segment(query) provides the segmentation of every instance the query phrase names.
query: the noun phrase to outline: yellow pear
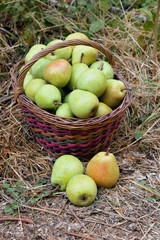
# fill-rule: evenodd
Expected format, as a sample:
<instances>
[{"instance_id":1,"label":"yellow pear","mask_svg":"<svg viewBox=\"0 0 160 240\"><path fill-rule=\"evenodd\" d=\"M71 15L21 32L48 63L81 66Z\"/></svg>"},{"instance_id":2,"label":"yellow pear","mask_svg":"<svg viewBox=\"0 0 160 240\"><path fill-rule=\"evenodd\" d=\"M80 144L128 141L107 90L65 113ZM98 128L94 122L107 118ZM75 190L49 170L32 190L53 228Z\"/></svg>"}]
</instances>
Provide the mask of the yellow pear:
<instances>
[{"instance_id":1,"label":"yellow pear","mask_svg":"<svg viewBox=\"0 0 160 240\"><path fill-rule=\"evenodd\" d=\"M119 178L119 168L115 157L112 153L100 152L99 151L88 163L86 169L86 174L92 178L96 183L98 187L112 188L117 182Z\"/></svg>"},{"instance_id":2,"label":"yellow pear","mask_svg":"<svg viewBox=\"0 0 160 240\"><path fill-rule=\"evenodd\" d=\"M95 116L99 116L110 113L111 111L112 113L112 109L104 103L103 102L99 102L99 105L96 114L95 112Z\"/></svg>"}]
</instances>

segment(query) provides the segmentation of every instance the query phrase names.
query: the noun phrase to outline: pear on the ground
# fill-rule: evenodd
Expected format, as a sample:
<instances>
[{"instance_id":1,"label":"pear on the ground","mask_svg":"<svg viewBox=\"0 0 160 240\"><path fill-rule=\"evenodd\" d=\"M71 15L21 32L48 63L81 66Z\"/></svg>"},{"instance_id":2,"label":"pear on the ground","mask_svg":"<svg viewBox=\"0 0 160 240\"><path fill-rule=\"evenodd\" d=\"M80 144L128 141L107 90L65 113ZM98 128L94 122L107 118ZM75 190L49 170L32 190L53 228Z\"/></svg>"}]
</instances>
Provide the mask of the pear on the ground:
<instances>
[{"instance_id":1,"label":"pear on the ground","mask_svg":"<svg viewBox=\"0 0 160 240\"><path fill-rule=\"evenodd\" d=\"M108 79L110 80L106 80L106 88L102 96L101 97L101 101L108 105L109 107L113 108L118 107L121 103L126 93L126 90L123 90L125 87L124 83L122 81L113 79Z\"/></svg>"},{"instance_id":2,"label":"pear on the ground","mask_svg":"<svg viewBox=\"0 0 160 240\"><path fill-rule=\"evenodd\" d=\"M31 71L33 78L43 78L43 73L44 69L51 61L47 59L43 58L39 59L36 63L35 62L31 68Z\"/></svg>"},{"instance_id":3,"label":"pear on the ground","mask_svg":"<svg viewBox=\"0 0 160 240\"><path fill-rule=\"evenodd\" d=\"M97 96L90 92L77 89L70 93L69 100L69 105L71 109L71 110L76 117L81 118L88 118L94 116L95 112L97 111L99 103Z\"/></svg>"},{"instance_id":4,"label":"pear on the ground","mask_svg":"<svg viewBox=\"0 0 160 240\"><path fill-rule=\"evenodd\" d=\"M104 74L100 70L96 69L90 69L89 67L89 69L82 73L79 78L77 82L77 88L83 90L85 90L91 92L97 96L98 97L100 97L103 93L105 90L106 82Z\"/></svg>"},{"instance_id":5,"label":"pear on the ground","mask_svg":"<svg viewBox=\"0 0 160 240\"><path fill-rule=\"evenodd\" d=\"M43 109L56 109L61 103L61 96L60 92L58 88L50 84L46 84L41 87L40 87L35 96L35 101L38 106Z\"/></svg>"},{"instance_id":6,"label":"pear on the ground","mask_svg":"<svg viewBox=\"0 0 160 240\"><path fill-rule=\"evenodd\" d=\"M74 176L78 174L83 174L84 170L84 168L82 162L76 157L72 155L68 154L67 154L59 157L55 162L53 166L51 177L51 182L53 186L60 185L60 189L61 191L65 191L69 180Z\"/></svg>"},{"instance_id":7,"label":"pear on the ground","mask_svg":"<svg viewBox=\"0 0 160 240\"><path fill-rule=\"evenodd\" d=\"M73 176L69 181L66 188L66 193L68 198L74 205L81 206L85 206L90 204L95 200L97 193L97 187L95 181L90 177L86 175L82 174L78 174L78 175Z\"/></svg>"},{"instance_id":8,"label":"pear on the ground","mask_svg":"<svg viewBox=\"0 0 160 240\"><path fill-rule=\"evenodd\" d=\"M73 50L72 55L72 65L76 64L77 63L83 63L89 66L90 65L96 61L98 57L98 50L92 47L88 46L81 45L77 45Z\"/></svg>"},{"instance_id":9,"label":"pear on the ground","mask_svg":"<svg viewBox=\"0 0 160 240\"><path fill-rule=\"evenodd\" d=\"M23 86L24 90L26 86L32 79L33 81L33 77L32 74L28 71L24 79L23 84Z\"/></svg>"},{"instance_id":10,"label":"pear on the ground","mask_svg":"<svg viewBox=\"0 0 160 240\"><path fill-rule=\"evenodd\" d=\"M89 69L87 65L83 63L78 63L72 66L72 68L71 77L68 83L68 85L67 85L70 90L73 90L77 88L77 84L78 80L83 72L84 72Z\"/></svg>"},{"instance_id":11,"label":"pear on the ground","mask_svg":"<svg viewBox=\"0 0 160 240\"><path fill-rule=\"evenodd\" d=\"M117 182L119 178L119 168L115 157L112 153L100 152L99 151L88 163L86 169L86 174L89 176L96 182L97 186L101 187L112 188Z\"/></svg>"},{"instance_id":12,"label":"pear on the ground","mask_svg":"<svg viewBox=\"0 0 160 240\"><path fill-rule=\"evenodd\" d=\"M95 117L98 116L104 115L109 113L112 112L112 109L104 103L103 102L99 102L99 105L97 110L95 114Z\"/></svg>"},{"instance_id":13,"label":"pear on the ground","mask_svg":"<svg viewBox=\"0 0 160 240\"><path fill-rule=\"evenodd\" d=\"M67 60L63 59L58 59L48 64L45 68L43 72L43 78L48 82L57 87L62 87L66 86L69 81L70 80L72 67Z\"/></svg>"},{"instance_id":14,"label":"pear on the ground","mask_svg":"<svg viewBox=\"0 0 160 240\"><path fill-rule=\"evenodd\" d=\"M114 72L112 67L108 62L104 61L97 61L93 63L90 67L91 68L98 69L104 73L106 80L109 79L113 79L114 75Z\"/></svg>"},{"instance_id":15,"label":"pear on the ground","mask_svg":"<svg viewBox=\"0 0 160 240\"><path fill-rule=\"evenodd\" d=\"M34 103L35 101L35 96L40 87L44 85L45 83L46 85L46 81L42 79L36 78L38 79L34 79L29 82L25 87L25 92L26 96L32 100Z\"/></svg>"},{"instance_id":16,"label":"pear on the ground","mask_svg":"<svg viewBox=\"0 0 160 240\"><path fill-rule=\"evenodd\" d=\"M60 48L52 52L47 55L46 56L45 58L50 60L53 61L57 60L58 59L64 59L69 60L70 56L71 57L72 52L72 48L71 46L67 46L69 47ZM63 42L63 40L57 39L56 39L52 41L47 44L47 47L58 43Z\"/></svg>"},{"instance_id":17,"label":"pear on the ground","mask_svg":"<svg viewBox=\"0 0 160 240\"><path fill-rule=\"evenodd\" d=\"M74 116L72 112L68 103L63 103L61 106L60 105L56 111L56 115L62 117L74 117Z\"/></svg>"}]
</instances>

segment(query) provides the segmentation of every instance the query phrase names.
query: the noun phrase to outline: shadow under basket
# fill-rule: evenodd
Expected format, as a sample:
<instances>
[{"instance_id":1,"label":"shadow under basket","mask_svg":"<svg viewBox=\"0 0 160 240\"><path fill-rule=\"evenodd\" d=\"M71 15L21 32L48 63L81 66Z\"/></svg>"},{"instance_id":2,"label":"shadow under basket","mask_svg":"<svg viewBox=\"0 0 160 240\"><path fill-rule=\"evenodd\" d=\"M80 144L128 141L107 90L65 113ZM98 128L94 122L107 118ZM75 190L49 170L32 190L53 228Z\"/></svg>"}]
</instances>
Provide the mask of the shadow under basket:
<instances>
[{"instance_id":1,"label":"shadow under basket","mask_svg":"<svg viewBox=\"0 0 160 240\"><path fill-rule=\"evenodd\" d=\"M19 104L25 116L26 120L29 125L39 144L55 158L55 159L64 154L71 154L78 157L82 161L88 161L97 153L101 151L107 151L111 143L115 137L125 113L131 101L131 90L128 84L117 70L114 59L111 52L107 48L100 44L90 40L75 39L66 41L55 44L44 49L33 57L28 63L24 65L24 59L14 65L10 72L13 89L15 94L15 98ZM118 79L123 82L127 91L125 96L120 106L115 109L110 113L102 116L85 119L73 118L66 118L60 117L41 109L24 94L23 83L25 76L31 67L36 61L57 49L73 45L82 45L91 46L98 49L100 53L104 55L112 66L114 70L114 79ZM24 66L20 73L19 69Z\"/></svg>"}]
</instances>

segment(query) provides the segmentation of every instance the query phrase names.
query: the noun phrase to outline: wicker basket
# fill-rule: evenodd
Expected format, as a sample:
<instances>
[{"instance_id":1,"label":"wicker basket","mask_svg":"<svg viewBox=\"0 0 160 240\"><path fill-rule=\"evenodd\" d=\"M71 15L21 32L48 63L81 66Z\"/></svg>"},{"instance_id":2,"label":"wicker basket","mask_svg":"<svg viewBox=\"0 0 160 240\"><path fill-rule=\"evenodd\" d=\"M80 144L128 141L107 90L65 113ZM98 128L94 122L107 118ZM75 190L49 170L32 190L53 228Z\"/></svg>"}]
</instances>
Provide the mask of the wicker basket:
<instances>
[{"instance_id":1,"label":"wicker basket","mask_svg":"<svg viewBox=\"0 0 160 240\"><path fill-rule=\"evenodd\" d=\"M18 72L22 65L24 65L24 60L22 60L11 69L11 78L16 100L17 100L21 108L25 115L26 119L38 141L52 156L56 158L64 154L71 154L77 156L82 161L89 161L93 155L100 151L106 151L109 147L116 134L125 113L131 101L131 92L128 84L117 70L115 62L112 53L105 47L95 41L78 39L71 40L65 41L55 44L44 49L39 53L37 54L26 64L18 77ZM35 104L24 94L23 85L24 78L27 72L36 61L57 49L74 45L84 45L91 46L99 50L99 52L107 58L109 63L112 65L115 74L114 78L122 81L125 85L127 92L123 101L120 106L108 114L97 117L93 117L88 119L68 118L60 117L41 109Z\"/></svg>"}]
</instances>

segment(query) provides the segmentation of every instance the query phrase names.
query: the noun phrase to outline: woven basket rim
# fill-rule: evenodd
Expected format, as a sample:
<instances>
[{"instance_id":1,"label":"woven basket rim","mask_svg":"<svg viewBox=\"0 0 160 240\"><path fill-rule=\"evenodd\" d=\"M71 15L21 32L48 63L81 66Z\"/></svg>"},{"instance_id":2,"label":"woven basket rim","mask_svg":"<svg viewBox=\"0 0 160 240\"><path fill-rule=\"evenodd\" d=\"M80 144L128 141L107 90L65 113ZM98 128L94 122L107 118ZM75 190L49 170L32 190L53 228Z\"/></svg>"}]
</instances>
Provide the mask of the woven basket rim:
<instances>
[{"instance_id":1,"label":"woven basket rim","mask_svg":"<svg viewBox=\"0 0 160 240\"><path fill-rule=\"evenodd\" d=\"M123 116L131 102L131 90L129 85L127 81L125 80L117 69L112 53L108 49L102 45L96 42L90 40L74 39L73 40L63 41L62 43L58 43L50 46L44 49L39 53L34 56L28 63L24 65L24 59L21 60L12 67L10 71L12 86L14 90L15 94L15 98L21 107L25 107L31 112L35 115L40 118L44 121L51 124L55 124L63 128L70 129L79 129L85 126L86 129L92 127L96 125L97 127L107 123L105 122L107 121L109 122L120 118ZM111 113L103 115L97 117L93 117L85 119L73 118L68 118L60 117L47 111L40 108L27 97L24 93L23 87L22 87L25 76L33 64L41 58L54 50L60 48L67 46L71 46L73 45L85 45L91 46L96 48L109 59L109 62L112 66L117 79L123 82L127 91L125 96L121 104L115 109ZM18 72L22 65L24 66L17 79Z\"/></svg>"}]
</instances>

